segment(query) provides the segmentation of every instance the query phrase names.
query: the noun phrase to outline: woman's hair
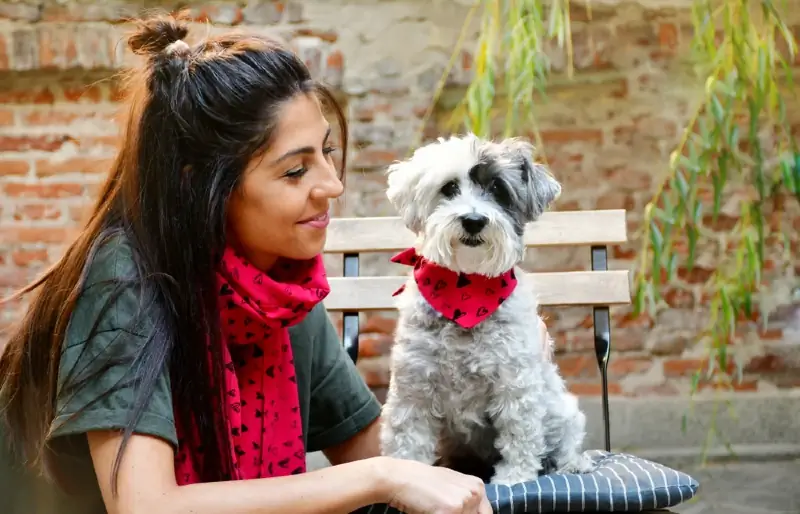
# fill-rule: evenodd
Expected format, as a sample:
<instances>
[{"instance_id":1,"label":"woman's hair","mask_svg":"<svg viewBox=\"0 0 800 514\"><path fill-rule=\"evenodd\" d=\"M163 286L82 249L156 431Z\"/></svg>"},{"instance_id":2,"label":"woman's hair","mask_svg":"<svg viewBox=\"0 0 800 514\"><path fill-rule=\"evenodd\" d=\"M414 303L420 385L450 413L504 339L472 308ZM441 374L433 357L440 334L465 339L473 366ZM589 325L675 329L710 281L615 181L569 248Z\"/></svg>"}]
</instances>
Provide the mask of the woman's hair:
<instances>
[{"instance_id":1,"label":"woman's hair","mask_svg":"<svg viewBox=\"0 0 800 514\"><path fill-rule=\"evenodd\" d=\"M226 207L248 163L266 149L275 133L280 107L299 94L314 94L335 113L340 129L343 174L347 143L347 123L331 92L310 77L309 70L295 54L277 41L259 36L231 34L210 37L192 47L183 42L189 30L183 15L154 17L136 21L136 30L129 39L129 47L144 58L144 64L129 71L126 78L127 118L123 124L119 152L85 228L58 262L12 298L36 291L28 310L0 357L0 409L10 430L11 443L22 457L40 466L45 463L47 440L56 404L60 358L67 326L84 285L87 269L101 244L122 233L133 249L136 276L117 280L108 305L126 288L134 287L139 295L139 309L153 328L130 364L137 395L114 468L114 487L122 452L166 365L170 375L177 424L186 427L195 422L198 428L195 444L203 446L204 481L226 480L231 474L230 450L220 391L223 373L219 336L215 271L226 242ZM213 358L208 360L206 341L210 339ZM92 377L81 377L79 385L91 382Z\"/></svg>"}]
</instances>

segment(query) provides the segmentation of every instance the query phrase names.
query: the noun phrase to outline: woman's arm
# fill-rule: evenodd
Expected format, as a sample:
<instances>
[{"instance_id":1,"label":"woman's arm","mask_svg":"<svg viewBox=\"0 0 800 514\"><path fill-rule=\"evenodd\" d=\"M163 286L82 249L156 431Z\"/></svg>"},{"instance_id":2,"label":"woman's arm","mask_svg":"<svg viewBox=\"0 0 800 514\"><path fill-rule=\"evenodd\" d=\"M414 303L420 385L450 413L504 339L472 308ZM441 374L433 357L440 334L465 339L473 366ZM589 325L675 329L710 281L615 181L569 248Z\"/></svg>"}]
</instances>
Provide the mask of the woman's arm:
<instances>
[{"instance_id":1,"label":"woman's arm","mask_svg":"<svg viewBox=\"0 0 800 514\"><path fill-rule=\"evenodd\" d=\"M170 444L160 439L143 435L133 435L125 451L119 472L116 497L112 497L111 488L112 468L122 436L118 432L104 431L87 433L92 458L108 514L181 513L205 514L289 512L296 513L347 513L366 505L388 501L388 487L378 459L362 460L301 475L275 478L177 486L174 473L174 453Z\"/></svg>"},{"instance_id":2,"label":"woman's arm","mask_svg":"<svg viewBox=\"0 0 800 514\"><path fill-rule=\"evenodd\" d=\"M380 456L380 445L379 441L380 429L380 418L378 418L371 423L353 437L339 444L324 450L323 452L332 465L336 465L374 457Z\"/></svg>"},{"instance_id":3,"label":"woman's arm","mask_svg":"<svg viewBox=\"0 0 800 514\"><path fill-rule=\"evenodd\" d=\"M375 503L386 503L411 514L492 514L482 480L446 469L403 460L380 457L364 459L303 474L282 477L178 486L174 474L174 454L170 444L158 438L133 434L126 448L119 470L116 496L112 495L111 485L113 465L122 436L118 432L97 431L87 433L91 456L108 514L170 514L174 513L211 514L264 514L289 512L296 514L347 513Z\"/></svg>"}]
</instances>

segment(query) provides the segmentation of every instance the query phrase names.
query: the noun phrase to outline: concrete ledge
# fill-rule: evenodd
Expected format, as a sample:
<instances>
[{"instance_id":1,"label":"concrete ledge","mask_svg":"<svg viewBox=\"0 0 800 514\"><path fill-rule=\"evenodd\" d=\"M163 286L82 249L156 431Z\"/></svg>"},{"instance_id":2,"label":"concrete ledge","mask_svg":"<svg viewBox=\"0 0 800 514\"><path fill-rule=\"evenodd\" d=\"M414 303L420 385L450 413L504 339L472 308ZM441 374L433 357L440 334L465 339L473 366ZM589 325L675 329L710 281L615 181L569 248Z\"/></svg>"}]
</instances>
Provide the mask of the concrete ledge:
<instances>
[{"instance_id":1,"label":"concrete ledge","mask_svg":"<svg viewBox=\"0 0 800 514\"><path fill-rule=\"evenodd\" d=\"M694 397L657 397L635 398L611 397L610 402L612 450L626 452L679 468L694 467L701 462L702 449L706 447L707 460L714 462L733 460L761 461L800 458L800 389L765 393L741 393ZM604 443L601 400L594 397L580 397L580 404L587 417L587 433L586 448L602 448ZM310 454L308 458L309 470L329 465L322 454ZM708 437L712 422L720 436ZM682 430L682 417L687 414L686 431Z\"/></svg>"}]
</instances>

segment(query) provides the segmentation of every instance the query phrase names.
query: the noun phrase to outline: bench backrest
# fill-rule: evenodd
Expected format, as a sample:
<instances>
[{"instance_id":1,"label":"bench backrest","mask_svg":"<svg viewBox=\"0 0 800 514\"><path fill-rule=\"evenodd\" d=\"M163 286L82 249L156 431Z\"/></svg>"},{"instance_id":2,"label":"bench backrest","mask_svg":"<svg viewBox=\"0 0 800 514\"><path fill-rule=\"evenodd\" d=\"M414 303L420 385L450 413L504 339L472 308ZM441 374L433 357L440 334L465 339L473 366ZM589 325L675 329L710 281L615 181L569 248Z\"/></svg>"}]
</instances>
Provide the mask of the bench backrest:
<instances>
[{"instance_id":1,"label":"bench backrest","mask_svg":"<svg viewBox=\"0 0 800 514\"><path fill-rule=\"evenodd\" d=\"M628 270L606 270L605 245L627 242L625 210L548 212L526 228L525 239L527 247L570 246L585 246L603 250L603 264L598 271L580 271L531 273L541 305L603 306L629 304L631 300ZM325 253L345 254L345 277L330 277L331 292L324 302L328 310L334 312L346 312L394 309L393 292L404 283L407 275L358 277L358 254L370 252L396 252L410 247L414 241L414 235L402 223L399 217L374 217L370 218L337 218L332 220L328 230ZM406 268L398 268L400 273L408 273ZM598 269L593 257L592 268Z\"/></svg>"}]
</instances>

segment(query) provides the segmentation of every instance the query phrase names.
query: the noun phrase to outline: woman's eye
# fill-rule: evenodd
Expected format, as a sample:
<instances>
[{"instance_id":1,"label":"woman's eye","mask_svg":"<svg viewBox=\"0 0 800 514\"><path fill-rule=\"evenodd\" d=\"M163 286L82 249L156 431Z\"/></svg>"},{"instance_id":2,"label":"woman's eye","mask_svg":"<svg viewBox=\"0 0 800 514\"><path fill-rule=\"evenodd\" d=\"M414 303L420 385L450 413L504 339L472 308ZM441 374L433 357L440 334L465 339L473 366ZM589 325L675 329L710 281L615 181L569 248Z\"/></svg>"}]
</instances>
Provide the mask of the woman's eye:
<instances>
[{"instance_id":1,"label":"woman's eye","mask_svg":"<svg viewBox=\"0 0 800 514\"><path fill-rule=\"evenodd\" d=\"M298 178L305 174L307 172L307 168L305 167L299 167L288 171L284 174L285 177L290 178Z\"/></svg>"},{"instance_id":2,"label":"woman's eye","mask_svg":"<svg viewBox=\"0 0 800 514\"><path fill-rule=\"evenodd\" d=\"M323 149L323 153L326 155L329 155L337 150L337 148L333 146L328 146Z\"/></svg>"}]
</instances>

